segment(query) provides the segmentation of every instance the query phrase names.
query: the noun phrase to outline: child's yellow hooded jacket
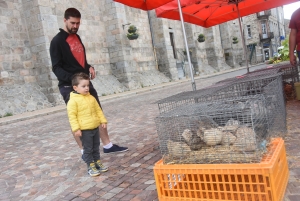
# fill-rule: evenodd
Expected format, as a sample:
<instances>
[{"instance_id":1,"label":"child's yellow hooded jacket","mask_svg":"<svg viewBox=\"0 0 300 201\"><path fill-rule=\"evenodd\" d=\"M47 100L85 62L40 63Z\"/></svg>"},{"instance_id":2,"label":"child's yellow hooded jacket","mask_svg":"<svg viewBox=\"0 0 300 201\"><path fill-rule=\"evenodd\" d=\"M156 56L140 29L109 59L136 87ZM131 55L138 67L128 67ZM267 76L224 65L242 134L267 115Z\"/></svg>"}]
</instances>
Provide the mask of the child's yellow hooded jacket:
<instances>
[{"instance_id":1,"label":"child's yellow hooded jacket","mask_svg":"<svg viewBox=\"0 0 300 201\"><path fill-rule=\"evenodd\" d=\"M80 129L81 130L88 130L97 128L100 124L107 123L107 121L99 105L96 100L93 96L89 94L85 95L79 94L75 92L71 92L70 95L70 99L67 104L67 106L68 116L72 131L74 132Z\"/></svg>"}]
</instances>

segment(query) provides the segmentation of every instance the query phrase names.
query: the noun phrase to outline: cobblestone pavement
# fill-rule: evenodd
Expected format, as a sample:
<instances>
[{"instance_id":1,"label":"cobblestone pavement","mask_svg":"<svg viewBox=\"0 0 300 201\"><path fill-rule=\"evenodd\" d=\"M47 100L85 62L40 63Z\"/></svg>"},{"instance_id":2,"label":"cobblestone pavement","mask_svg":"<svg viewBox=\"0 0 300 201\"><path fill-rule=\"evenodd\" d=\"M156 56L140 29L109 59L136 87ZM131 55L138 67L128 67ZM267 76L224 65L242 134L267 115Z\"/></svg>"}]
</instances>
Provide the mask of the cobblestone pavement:
<instances>
[{"instance_id":1,"label":"cobblestone pavement","mask_svg":"<svg viewBox=\"0 0 300 201\"><path fill-rule=\"evenodd\" d=\"M86 166L81 159L80 151L71 134L67 116L65 111L0 126L1 139L0 144L0 166L1 170L0 177L0 201L8 200L13 201L37 201L41 200L78 201L82 200L137 201L141 200L146 201L158 200L152 166L162 157L159 150L155 124L154 119L159 113L156 101L168 96L187 90L191 90L190 83L186 82L149 92L102 102L103 108L109 122L109 131L111 142L130 147L130 151L117 154L103 154L102 149L100 154L104 164L109 167L109 171L97 177L92 178L87 175ZM298 137L300 133L299 117L300 103L296 100L287 102L288 122L288 133L285 140L290 170L290 178L286 192L285 201L300 201L300 159ZM198 88L208 86L222 78L196 79Z\"/></svg>"}]
</instances>

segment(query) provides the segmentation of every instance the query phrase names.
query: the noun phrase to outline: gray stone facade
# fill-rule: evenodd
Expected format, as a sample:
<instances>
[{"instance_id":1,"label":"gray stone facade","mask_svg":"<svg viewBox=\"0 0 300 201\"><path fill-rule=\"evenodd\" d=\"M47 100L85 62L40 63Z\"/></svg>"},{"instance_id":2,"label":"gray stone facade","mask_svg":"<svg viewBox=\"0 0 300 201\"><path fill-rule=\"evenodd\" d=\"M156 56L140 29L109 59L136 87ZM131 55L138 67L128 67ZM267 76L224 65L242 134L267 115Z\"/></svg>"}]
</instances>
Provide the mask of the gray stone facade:
<instances>
[{"instance_id":1,"label":"gray stone facade","mask_svg":"<svg viewBox=\"0 0 300 201\"><path fill-rule=\"evenodd\" d=\"M285 22L282 7L278 7L270 10L264 11L247 16L242 18L242 28L244 32L245 43L247 51L247 58L250 64L254 64L264 62L272 58L277 52L277 48L281 46L281 36L286 38L285 26ZM243 51L241 33L239 29L239 25L238 20L234 20L220 25L222 42L223 42L226 59L227 64L231 66L245 65L245 57ZM232 44L232 37L237 37L239 42L238 44Z\"/></svg>"},{"instance_id":2,"label":"gray stone facade","mask_svg":"<svg viewBox=\"0 0 300 201\"><path fill-rule=\"evenodd\" d=\"M63 13L69 7L75 7L80 10L82 16L81 25L78 33L81 37L86 48L88 63L95 67L97 76L93 83L100 96L117 93L190 77L190 71L184 53L185 49L181 23L177 21L157 18L154 11L148 12L131 8L111 0L79 0L73 1L59 0L8 0L0 2L0 90L1 94L0 101L2 102L0 116L10 113L15 114L49 107L63 103L58 90L56 77L52 72L49 51L50 41L58 33L58 29L63 27ZM188 44L191 51L191 58L194 76L214 73L231 68L239 67L245 64L245 56L243 56L241 42L235 45L231 45L231 40L238 32L238 23L229 22L207 29L185 22ZM129 40L126 36L129 25L134 25L138 28L139 38L135 40ZM197 42L197 38L200 33L204 33L206 40L202 43ZM252 41L248 40L247 44L259 40L256 36ZM262 53L256 49L256 58ZM255 60L261 62L263 58Z\"/></svg>"}]
</instances>

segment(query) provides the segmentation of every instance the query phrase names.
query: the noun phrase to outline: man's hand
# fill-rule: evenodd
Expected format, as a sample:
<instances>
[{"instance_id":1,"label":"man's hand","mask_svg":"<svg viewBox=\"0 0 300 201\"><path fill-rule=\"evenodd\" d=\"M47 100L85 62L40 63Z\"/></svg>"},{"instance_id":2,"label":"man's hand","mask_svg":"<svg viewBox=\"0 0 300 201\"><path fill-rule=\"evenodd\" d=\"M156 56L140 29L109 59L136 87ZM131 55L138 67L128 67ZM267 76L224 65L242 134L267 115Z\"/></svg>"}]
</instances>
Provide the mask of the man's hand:
<instances>
[{"instance_id":1,"label":"man's hand","mask_svg":"<svg viewBox=\"0 0 300 201\"><path fill-rule=\"evenodd\" d=\"M290 59L290 63L292 66L296 66L297 63L296 58L296 57L293 53L289 55Z\"/></svg>"},{"instance_id":2,"label":"man's hand","mask_svg":"<svg viewBox=\"0 0 300 201\"><path fill-rule=\"evenodd\" d=\"M296 58L294 54L295 48L296 48L296 44L297 30L295 29L291 29L290 35L289 38L289 50L290 64L294 66L297 64Z\"/></svg>"},{"instance_id":3,"label":"man's hand","mask_svg":"<svg viewBox=\"0 0 300 201\"><path fill-rule=\"evenodd\" d=\"M90 76L91 76L90 78L92 81L95 77L96 75L96 73L93 67L92 66L89 68Z\"/></svg>"},{"instance_id":4,"label":"man's hand","mask_svg":"<svg viewBox=\"0 0 300 201\"><path fill-rule=\"evenodd\" d=\"M78 130L74 132L74 135L79 137L83 135L82 134L81 130Z\"/></svg>"}]
</instances>

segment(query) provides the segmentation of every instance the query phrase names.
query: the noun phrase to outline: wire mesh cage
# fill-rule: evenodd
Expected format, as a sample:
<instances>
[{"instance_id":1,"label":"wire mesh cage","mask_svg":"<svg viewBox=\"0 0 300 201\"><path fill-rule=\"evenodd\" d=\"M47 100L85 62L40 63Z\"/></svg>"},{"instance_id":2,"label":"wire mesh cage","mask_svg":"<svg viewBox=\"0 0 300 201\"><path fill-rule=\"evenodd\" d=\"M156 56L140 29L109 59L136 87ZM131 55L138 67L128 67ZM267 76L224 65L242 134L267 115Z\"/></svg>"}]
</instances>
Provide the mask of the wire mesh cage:
<instances>
[{"instance_id":1,"label":"wire mesh cage","mask_svg":"<svg viewBox=\"0 0 300 201\"><path fill-rule=\"evenodd\" d=\"M267 103L267 111L269 124L272 137L282 137L286 132L286 117L285 102L283 94L282 75L277 73L278 74L265 75L246 77L243 78L237 82L231 83L220 83L207 88L195 91L186 92L178 94L174 96L169 97L162 100L158 101L158 106L161 114L172 111L177 108L182 107L188 104L194 104L198 103L220 101L218 100L246 97L252 95L262 94L265 98Z\"/></svg>"},{"instance_id":2,"label":"wire mesh cage","mask_svg":"<svg viewBox=\"0 0 300 201\"><path fill-rule=\"evenodd\" d=\"M268 134L269 127L266 101L264 95L255 95L236 98L207 103L207 102L192 104L180 107L176 109L159 115L155 120L159 138L160 148L163 158L165 164L199 164L222 163L254 163L260 161L263 153L266 151L266 147L270 137Z\"/></svg>"}]
</instances>

